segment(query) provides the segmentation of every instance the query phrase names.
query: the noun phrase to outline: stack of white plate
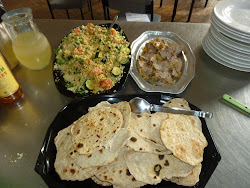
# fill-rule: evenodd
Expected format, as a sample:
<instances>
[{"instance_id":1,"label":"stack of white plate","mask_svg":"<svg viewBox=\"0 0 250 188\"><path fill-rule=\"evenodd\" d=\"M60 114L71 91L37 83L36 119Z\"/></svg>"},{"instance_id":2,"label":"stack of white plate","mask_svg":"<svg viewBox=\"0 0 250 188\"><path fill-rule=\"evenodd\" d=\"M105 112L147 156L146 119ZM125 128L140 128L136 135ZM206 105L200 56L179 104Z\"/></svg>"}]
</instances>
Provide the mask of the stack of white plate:
<instances>
[{"instance_id":1,"label":"stack of white plate","mask_svg":"<svg viewBox=\"0 0 250 188\"><path fill-rule=\"evenodd\" d=\"M208 55L216 61L221 64L230 68L246 72L250 72L250 0L223 0L216 4L213 10L210 29L207 34L204 38L202 42L203 48Z\"/></svg>"}]
</instances>

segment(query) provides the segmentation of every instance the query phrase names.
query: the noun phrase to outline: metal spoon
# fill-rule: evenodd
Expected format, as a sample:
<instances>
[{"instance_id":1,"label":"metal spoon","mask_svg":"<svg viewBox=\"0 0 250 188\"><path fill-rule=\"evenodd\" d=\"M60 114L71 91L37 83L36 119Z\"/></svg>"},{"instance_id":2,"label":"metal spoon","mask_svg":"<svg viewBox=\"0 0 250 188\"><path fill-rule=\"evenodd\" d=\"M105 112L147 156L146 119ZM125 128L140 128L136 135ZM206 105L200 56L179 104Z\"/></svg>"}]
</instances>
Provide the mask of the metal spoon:
<instances>
[{"instance_id":1,"label":"metal spoon","mask_svg":"<svg viewBox=\"0 0 250 188\"><path fill-rule=\"evenodd\" d=\"M110 30L114 25L118 18L118 15L116 15L113 20L113 21L109 27L108 29Z\"/></svg>"},{"instance_id":2,"label":"metal spoon","mask_svg":"<svg viewBox=\"0 0 250 188\"><path fill-rule=\"evenodd\" d=\"M189 115L206 118L212 118L213 114L209 112L198 111L192 110L188 110L179 108L171 107L164 107L160 105L151 104L149 103L144 99L137 97L135 97L129 101L131 108L132 112L138 114L146 112L152 112L150 111L159 112L164 112L176 114L182 114Z\"/></svg>"}]
</instances>

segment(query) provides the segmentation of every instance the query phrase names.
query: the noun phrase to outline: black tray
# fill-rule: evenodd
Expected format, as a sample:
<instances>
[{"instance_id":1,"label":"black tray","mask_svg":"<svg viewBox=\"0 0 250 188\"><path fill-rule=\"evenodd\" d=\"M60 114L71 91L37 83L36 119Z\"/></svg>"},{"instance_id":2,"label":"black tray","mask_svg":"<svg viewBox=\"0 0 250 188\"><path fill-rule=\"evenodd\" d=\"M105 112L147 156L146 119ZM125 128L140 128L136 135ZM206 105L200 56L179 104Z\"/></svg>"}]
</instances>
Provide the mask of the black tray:
<instances>
[{"instance_id":1,"label":"black tray","mask_svg":"<svg viewBox=\"0 0 250 188\"><path fill-rule=\"evenodd\" d=\"M55 171L54 166L56 155L56 148L54 143L54 139L59 131L64 128L71 124L80 117L88 112L88 107L94 106L98 103L102 101L109 101L110 103L114 103L122 101L128 101L136 96L144 98L151 103L160 104L161 94L151 95L136 95L116 96L112 97L108 96L90 97L73 102L63 108L58 114L48 129L35 166L35 171L42 177L49 187L70 187L93 188L102 187L95 183L90 179L81 182L79 181L69 181L61 180L58 175ZM200 176L200 180L193 188L201 188L205 187L205 186L219 162L222 159L213 141L207 126L205 119L201 118L203 132L208 142L208 146L204 149L204 159L202 163L202 168ZM161 183L154 186L152 185L147 185L143 187L167 187L174 188L183 187L167 181L162 181ZM192 110L197 110L201 110L193 105L189 104Z\"/></svg>"},{"instance_id":2,"label":"black tray","mask_svg":"<svg viewBox=\"0 0 250 188\"><path fill-rule=\"evenodd\" d=\"M59 90L59 92L68 97L75 98L81 98L89 96L93 96L108 95L113 94L120 90L123 86L127 78L129 71L131 62L131 58L129 58L129 63L124 64L123 76L122 77L119 82L118 82L110 89L97 94L89 92L90 93L84 94L74 93L71 91L67 90L66 83L64 79L62 74L61 74L60 70L54 70L53 68L53 73L54 81L57 89ZM121 27L119 25L115 24L114 24L113 28L118 31L122 31ZM112 24L108 23L106 24L101 24L99 25L107 28ZM129 41L125 33L123 31L122 34L128 42L130 42ZM73 28L66 36L70 34L75 28ZM55 65L56 59L55 57L53 64L54 65ZM62 41L61 41L59 45L60 45ZM55 80L59 80L57 81L55 81Z\"/></svg>"}]
</instances>

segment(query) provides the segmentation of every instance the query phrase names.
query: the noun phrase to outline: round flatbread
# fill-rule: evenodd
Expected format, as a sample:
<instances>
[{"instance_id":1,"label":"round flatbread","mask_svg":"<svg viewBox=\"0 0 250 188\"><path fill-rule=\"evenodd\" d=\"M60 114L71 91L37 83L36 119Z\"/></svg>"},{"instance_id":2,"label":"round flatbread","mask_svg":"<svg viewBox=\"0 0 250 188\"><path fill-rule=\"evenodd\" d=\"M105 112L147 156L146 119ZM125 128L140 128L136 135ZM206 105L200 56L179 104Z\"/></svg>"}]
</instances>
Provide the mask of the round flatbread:
<instances>
[{"instance_id":1,"label":"round flatbread","mask_svg":"<svg viewBox=\"0 0 250 188\"><path fill-rule=\"evenodd\" d=\"M173 152L173 155L180 159L181 160L191 165L195 166L202 162L203 158L203 151L206 146L207 146L207 142L202 132L198 130L198 128L194 126L193 120L190 116L173 114L169 114L169 117L163 123L160 129L160 135L163 142L166 148Z\"/></svg>"},{"instance_id":2,"label":"round flatbread","mask_svg":"<svg viewBox=\"0 0 250 188\"><path fill-rule=\"evenodd\" d=\"M89 154L101 148L104 141L106 141L110 139L120 130L123 123L123 118L121 113L118 109L112 108L98 108L98 109L91 111L85 115L83 116L75 122L73 124L71 127L72 139L73 145L76 150L79 154Z\"/></svg>"},{"instance_id":3,"label":"round flatbread","mask_svg":"<svg viewBox=\"0 0 250 188\"><path fill-rule=\"evenodd\" d=\"M164 104L163 105L163 106L170 107L175 107L185 109L190 109L188 102L184 99L182 98L176 98L172 99Z\"/></svg>"},{"instance_id":4,"label":"round flatbread","mask_svg":"<svg viewBox=\"0 0 250 188\"><path fill-rule=\"evenodd\" d=\"M74 160L75 159L77 165L81 167L82 168L86 168L96 166L100 166L107 165L114 161L118 156L122 147L123 147L129 138L130 135L127 129L123 128L120 130L119 130L117 134L111 139L109 143L107 143L105 144L111 146L107 149L104 148L104 147L98 150L96 150L90 154L81 154L75 153L72 151L69 153L73 153L72 156L72 158L75 154Z\"/></svg>"},{"instance_id":5,"label":"round flatbread","mask_svg":"<svg viewBox=\"0 0 250 188\"><path fill-rule=\"evenodd\" d=\"M170 181L175 183L179 185L188 186L194 186L199 180L199 176L201 171L201 167L202 167L201 163L197 165L187 177L174 177L170 179Z\"/></svg>"},{"instance_id":6,"label":"round flatbread","mask_svg":"<svg viewBox=\"0 0 250 188\"><path fill-rule=\"evenodd\" d=\"M75 161L71 158L69 153L64 150L64 145L67 144L67 140L71 140L70 127L67 127L59 132L55 139L55 143L57 150L56 158L54 164L55 170L62 180L68 180L75 181L77 180L82 181L89 178L99 171L98 170L98 169L94 167L91 167L83 169L77 165Z\"/></svg>"},{"instance_id":7,"label":"round flatbread","mask_svg":"<svg viewBox=\"0 0 250 188\"><path fill-rule=\"evenodd\" d=\"M137 130L136 125L138 125L139 127L137 120L132 117L131 116L130 123L135 125L129 125L130 129L129 127L130 135L131 135L129 140L127 141L126 146L127 146L135 151L141 152L145 152L159 154L168 154L172 153L162 144L159 144L153 141L154 137L150 137L153 139L145 139L145 137L140 136L137 134ZM139 129L139 133L141 130L143 129ZM158 136L160 137L160 135L158 132ZM144 126L139 126L142 127ZM147 138L149 138L148 136Z\"/></svg>"},{"instance_id":8,"label":"round flatbread","mask_svg":"<svg viewBox=\"0 0 250 188\"><path fill-rule=\"evenodd\" d=\"M107 101L103 101L99 102L96 106L92 107L89 107L88 110L89 112L95 110L99 108L110 108L111 106L111 104Z\"/></svg>"},{"instance_id":9,"label":"round flatbread","mask_svg":"<svg viewBox=\"0 0 250 188\"><path fill-rule=\"evenodd\" d=\"M175 107L179 108L191 110L190 109L188 102L185 99L181 98L175 98L171 100L164 104L163 106L170 107ZM189 117L194 120L192 120L194 125L201 131L202 131L202 124L199 118L200 117L193 116L189 116Z\"/></svg>"},{"instance_id":10,"label":"round flatbread","mask_svg":"<svg viewBox=\"0 0 250 188\"><path fill-rule=\"evenodd\" d=\"M123 124L122 126L123 128L128 127L130 120L131 113L131 109L129 103L125 101L124 101L117 103L110 104L108 101L103 101L99 103L96 106L92 107L91 107L87 110L92 111L99 108L114 108L118 109L121 113L123 117Z\"/></svg>"},{"instance_id":11,"label":"round flatbread","mask_svg":"<svg viewBox=\"0 0 250 188\"><path fill-rule=\"evenodd\" d=\"M123 101L121 102L112 104L111 107L118 109L121 113L123 117L123 126L121 127L125 128L128 127L128 126L130 122L131 113L131 109L129 103L125 101Z\"/></svg>"},{"instance_id":12,"label":"round flatbread","mask_svg":"<svg viewBox=\"0 0 250 188\"><path fill-rule=\"evenodd\" d=\"M130 172L127 166L126 162L124 158L124 152L128 149L125 147L123 147L117 159L110 164L102 167L102 170L95 174L96 177L102 181L107 181L113 184L114 187L128 188L126 187L133 188L140 187L146 184L145 183L140 181L139 180L138 182Z\"/></svg>"},{"instance_id":13,"label":"round flatbread","mask_svg":"<svg viewBox=\"0 0 250 188\"><path fill-rule=\"evenodd\" d=\"M160 118L162 117L157 115L158 114L152 114L144 113L142 114L133 114L132 113L131 118L133 118L133 123L132 121L129 125L129 130L131 130L135 132L136 134L145 139L157 144L163 144L160 138L160 127L164 119Z\"/></svg>"},{"instance_id":14,"label":"round flatbread","mask_svg":"<svg viewBox=\"0 0 250 188\"><path fill-rule=\"evenodd\" d=\"M172 155L159 155L148 153L146 153L136 152L132 150L128 150L125 154L125 159L128 166L129 170L134 177L139 181L146 182L144 183L151 184L157 184L161 182L163 178L182 177L188 176L194 167L178 159Z\"/></svg>"},{"instance_id":15,"label":"round flatbread","mask_svg":"<svg viewBox=\"0 0 250 188\"><path fill-rule=\"evenodd\" d=\"M97 184L103 186L111 186L112 184L106 181L102 181L97 178L96 176L92 176L91 179Z\"/></svg>"}]
</instances>

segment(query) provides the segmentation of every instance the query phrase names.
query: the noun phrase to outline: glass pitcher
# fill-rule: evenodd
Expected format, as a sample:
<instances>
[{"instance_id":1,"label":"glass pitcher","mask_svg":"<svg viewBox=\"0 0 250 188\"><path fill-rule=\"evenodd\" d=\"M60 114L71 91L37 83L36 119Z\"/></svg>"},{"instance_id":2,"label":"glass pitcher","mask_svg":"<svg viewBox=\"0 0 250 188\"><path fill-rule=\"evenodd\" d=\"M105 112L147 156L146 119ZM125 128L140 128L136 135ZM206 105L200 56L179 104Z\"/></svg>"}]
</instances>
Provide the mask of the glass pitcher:
<instances>
[{"instance_id":1,"label":"glass pitcher","mask_svg":"<svg viewBox=\"0 0 250 188\"><path fill-rule=\"evenodd\" d=\"M49 43L46 37L41 33L36 25L33 20L32 10L29 8L22 8L16 9L5 13L1 17L3 21L6 30L10 37L12 41L13 50L17 58L21 64L33 70L40 70L46 67L50 63L51 57L51 48Z\"/></svg>"}]
</instances>

